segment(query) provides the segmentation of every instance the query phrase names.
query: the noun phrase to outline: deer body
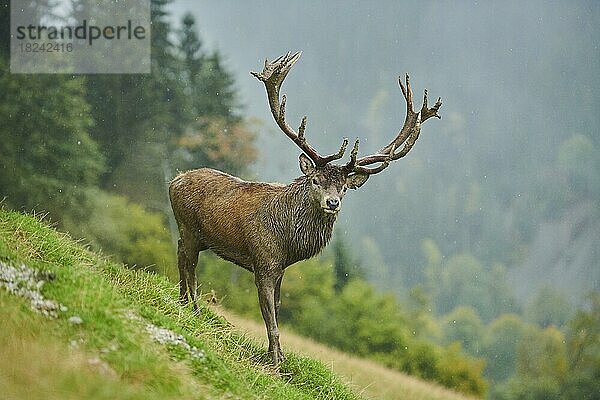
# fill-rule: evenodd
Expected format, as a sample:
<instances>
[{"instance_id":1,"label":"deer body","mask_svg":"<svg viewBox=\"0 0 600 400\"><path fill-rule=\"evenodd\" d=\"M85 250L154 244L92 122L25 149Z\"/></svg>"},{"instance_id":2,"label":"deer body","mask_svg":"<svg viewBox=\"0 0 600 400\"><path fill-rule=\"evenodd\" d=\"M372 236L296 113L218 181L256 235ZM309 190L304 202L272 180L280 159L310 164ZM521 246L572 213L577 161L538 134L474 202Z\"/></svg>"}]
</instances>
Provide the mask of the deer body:
<instances>
[{"instance_id":1,"label":"deer body","mask_svg":"<svg viewBox=\"0 0 600 400\"><path fill-rule=\"evenodd\" d=\"M196 309L196 278L195 271L200 251L210 249L219 256L254 273L262 314L266 324L269 341L269 351L272 355L274 364L278 365L284 357L280 347L277 323L280 300L280 290L284 269L295 262L309 258L319 253L331 237L334 223L347 187L354 187L367 181L364 176L348 178L342 167L330 166L317 170L306 156L300 155L300 165L305 175L288 185L244 181L219 171L206 168L186 172L173 179L169 188L170 199L180 234L178 245L178 266L180 277L180 302L186 303L189 297Z\"/></svg>"},{"instance_id":2,"label":"deer body","mask_svg":"<svg viewBox=\"0 0 600 400\"><path fill-rule=\"evenodd\" d=\"M407 106L405 123L399 133L390 143L374 154L358 158L358 140L354 143L349 162L344 165L335 165L330 162L343 158L348 142L345 138L337 153L322 157L305 139L306 117L303 118L297 132L289 126L285 119L286 96L279 96L280 87L288 73L300 56L300 52L282 56L271 62L266 61L262 73L251 73L265 84L270 110L278 126L302 151L299 161L303 175L287 185L255 182L248 182L219 171L203 168L182 173L173 179L169 188L171 204L178 226L180 237L178 244L178 266L180 277L180 301L184 304L191 301L196 309L196 268L199 252L209 249L219 256L244 268L254 274L262 316L265 322L273 364L277 369L284 357L280 347L277 321L280 302L280 288L285 268L301 260L310 258L320 252L332 236L333 227L347 189L359 189L371 175L381 172L393 161L404 157L412 148L420 133L422 123L432 117L439 117L437 112L441 105L441 98L430 109L427 104L427 90L424 96L423 105L419 113L413 110L412 92L407 74L405 82L399 81Z\"/></svg>"},{"instance_id":3,"label":"deer body","mask_svg":"<svg viewBox=\"0 0 600 400\"><path fill-rule=\"evenodd\" d=\"M336 215L323 213L318 205L310 201L309 184L306 177L301 177L288 185L254 182L248 182L216 170L205 168L186 172L178 176L171 182L170 191L171 202L180 231L187 237L197 242L199 251L209 249L221 257L253 272L257 265L276 265L284 269L295 262L312 257L321 251L331 237Z\"/></svg>"}]
</instances>

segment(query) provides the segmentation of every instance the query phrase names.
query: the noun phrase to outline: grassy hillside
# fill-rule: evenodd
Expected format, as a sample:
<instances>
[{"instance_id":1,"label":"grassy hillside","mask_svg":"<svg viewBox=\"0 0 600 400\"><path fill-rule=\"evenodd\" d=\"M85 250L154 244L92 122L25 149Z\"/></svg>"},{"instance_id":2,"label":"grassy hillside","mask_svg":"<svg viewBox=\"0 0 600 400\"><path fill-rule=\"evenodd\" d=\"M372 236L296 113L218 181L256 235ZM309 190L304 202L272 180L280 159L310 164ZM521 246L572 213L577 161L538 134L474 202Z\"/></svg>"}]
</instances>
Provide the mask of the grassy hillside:
<instances>
[{"instance_id":1,"label":"grassy hillside","mask_svg":"<svg viewBox=\"0 0 600 400\"><path fill-rule=\"evenodd\" d=\"M189 308L182 309L177 302L177 287L162 277L142 271L132 271L96 255L32 217L0 209L0 317L4 325L0 331L0 384L5 399L192 399L359 399L365 396L390 399L395 398L424 400L465 398L400 374L389 375L376 364L362 364L356 359L332 356L325 349L298 338L291 340L289 348L303 349L303 353L322 358L356 385L353 389L319 361L288 352L281 376L269 370L265 344L235 330L229 322L208 308L203 308L199 317ZM285 332L283 339L284 346L288 346L288 336ZM236 325L245 325L243 321L234 319ZM260 334L261 326L255 326L254 331Z\"/></svg>"},{"instance_id":2,"label":"grassy hillside","mask_svg":"<svg viewBox=\"0 0 600 400\"><path fill-rule=\"evenodd\" d=\"M4 322L0 334L0 385L4 399L222 399L270 398L275 399L356 399L360 398L318 361L290 354L279 376L268 369L268 359L265 349L232 329L231 324L204 307L200 316L195 316L191 309L182 309L178 304L176 286L161 277L141 271L128 270L97 256L31 217L0 210L0 283L0 320Z\"/></svg>"},{"instance_id":3,"label":"grassy hillside","mask_svg":"<svg viewBox=\"0 0 600 400\"><path fill-rule=\"evenodd\" d=\"M319 360L331 368L334 372L356 387L361 395L371 399L390 400L462 400L475 399L431 382L424 381L420 379L386 367L377 362L345 353L296 334L285 327L280 328L282 347ZM220 307L215 310L234 324L236 328L253 337L260 343L268 345L262 324L253 320L242 318Z\"/></svg>"}]
</instances>

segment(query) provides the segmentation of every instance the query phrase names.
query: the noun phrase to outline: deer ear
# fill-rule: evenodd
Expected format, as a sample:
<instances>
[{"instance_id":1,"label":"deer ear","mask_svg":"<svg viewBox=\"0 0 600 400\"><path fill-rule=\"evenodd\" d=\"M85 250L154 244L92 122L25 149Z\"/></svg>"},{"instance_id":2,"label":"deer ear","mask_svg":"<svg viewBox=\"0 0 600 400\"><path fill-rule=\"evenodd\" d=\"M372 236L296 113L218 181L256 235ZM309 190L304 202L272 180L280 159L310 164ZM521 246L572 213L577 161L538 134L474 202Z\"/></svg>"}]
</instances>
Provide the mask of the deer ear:
<instances>
[{"instance_id":1,"label":"deer ear","mask_svg":"<svg viewBox=\"0 0 600 400\"><path fill-rule=\"evenodd\" d=\"M347 186L351 189L357 189L360 187L368 180L369 176L368 174L354 174L347 177Z\"/></svg>"},{"instance_id":2,"label":"deer ear","mask_svg":"<svg viewBox=\"0 0 600 400\"><path fill-rule=\"evenodd\" d=\"M299 158L299 162L301 171L306 175L310 175L315 171L315 167L311 159L308 157L303 153L301 153Z\"/></svg>"}]
</instances>

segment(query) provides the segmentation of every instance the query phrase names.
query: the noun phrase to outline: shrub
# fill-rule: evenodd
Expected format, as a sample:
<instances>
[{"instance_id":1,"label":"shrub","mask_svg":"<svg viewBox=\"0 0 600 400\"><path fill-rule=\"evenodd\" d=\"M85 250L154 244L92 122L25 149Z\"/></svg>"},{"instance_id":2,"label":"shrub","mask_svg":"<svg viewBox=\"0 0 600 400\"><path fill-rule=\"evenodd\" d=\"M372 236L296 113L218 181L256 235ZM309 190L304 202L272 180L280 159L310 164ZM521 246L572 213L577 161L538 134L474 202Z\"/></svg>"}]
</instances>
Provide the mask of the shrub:
<instances>
[{"instance_id":1,"label":"shrub","mask_svg":"<svg viewBox=\"0 0 600 400\"><path fill-rule=\"evenodd\" d=\"M559 385L557 382L547 378L541 379L523 379L513 378L504 384L496 386L489 396L493 400L558 400L562 398Z\"/></svg>"},{"instance_id":2,"label":"shrub","mask_svg":"<svg viewBox=\"0 0 600 400\"><path fill-rule=\"evenodd\" d=\"M487 383L483 377L483 373L485 366L485 361L481 359L466 358L461 351L461 347L457 342L444 349L438 363L437 367L438 376L436 380L444 385L455 389L463 393L482 395L486 393L487 387Z\"/></svg>"},{"instance_id":3,"label":"shrub","mask_svg":"<svg viewBox=\"0 0 600 400\"><path fill-rule=\"evenodd\" d=\"M118 261L126 264L133 268L144 268L155 272L159 272L177 280L175 251L169 231L162 215L146 211L142 206L130 202L124 197L94 189L86 192L85 200L81 208L63 217L62 224L73 236L82 238L90 243L92 247L112 256Z\"/></svg>"}]
</instances>

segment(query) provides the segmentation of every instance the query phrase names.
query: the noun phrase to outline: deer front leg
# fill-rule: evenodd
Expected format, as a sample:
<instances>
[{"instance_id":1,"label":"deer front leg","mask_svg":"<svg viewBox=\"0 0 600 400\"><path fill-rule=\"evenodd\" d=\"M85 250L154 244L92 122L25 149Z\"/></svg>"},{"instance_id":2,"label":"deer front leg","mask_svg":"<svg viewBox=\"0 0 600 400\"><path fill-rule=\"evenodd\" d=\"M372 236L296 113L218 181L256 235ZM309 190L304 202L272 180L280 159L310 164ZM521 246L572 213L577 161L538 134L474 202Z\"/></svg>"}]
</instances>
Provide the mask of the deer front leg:
<instances>
[{"instance_id":1,"label":"deer front leg","mask_svg":"<svg viewBox=\"0 0 600 400\"><path fill-rule=\"evenodd\" d=\"M277 321L277 316L275 296L277 283L280 278L282 273L276 273L272 270L267 273L256 272L255 278L255 282L258 290L258 294L261 311L264 320L269 342L269 346L268 351L272 358L272 363L275 369L278 369L280 364L284 361L283 353L280 346L279 339L279 333Z\"/></svg>"}]
</instances>

